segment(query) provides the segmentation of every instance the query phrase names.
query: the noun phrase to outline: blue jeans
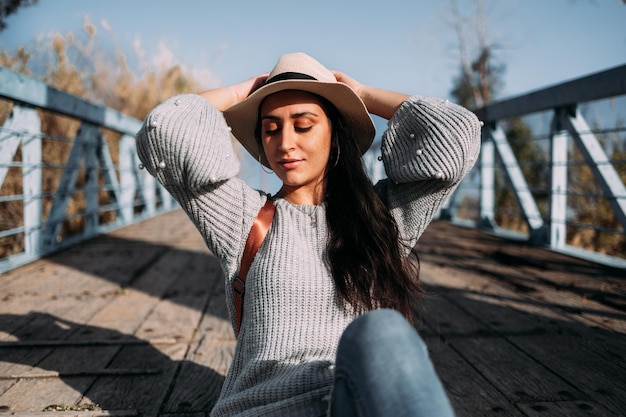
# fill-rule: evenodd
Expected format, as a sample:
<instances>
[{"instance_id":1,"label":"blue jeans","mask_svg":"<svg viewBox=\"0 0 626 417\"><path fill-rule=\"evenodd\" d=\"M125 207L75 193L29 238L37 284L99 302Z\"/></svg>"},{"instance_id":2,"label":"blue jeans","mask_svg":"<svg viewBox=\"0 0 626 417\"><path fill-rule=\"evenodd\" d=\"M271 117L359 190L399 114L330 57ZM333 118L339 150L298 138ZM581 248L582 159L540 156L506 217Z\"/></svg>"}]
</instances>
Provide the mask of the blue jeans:
<instances>
[{"instance_id":1,"label":"blue jeans","mask_svg":"<svg viewBox=\"0 0 626 417\"><path fill-rule=\"evenodd\" d=\"M383 309L369 312L354 320L346 329L338 345L334 386L331 398L330 413L332 417L416 416L431 417L453 417L454 413L441 383L430 360L426 346L420 336L401 314L393 310Z\"/></svg>"}]
</instances>

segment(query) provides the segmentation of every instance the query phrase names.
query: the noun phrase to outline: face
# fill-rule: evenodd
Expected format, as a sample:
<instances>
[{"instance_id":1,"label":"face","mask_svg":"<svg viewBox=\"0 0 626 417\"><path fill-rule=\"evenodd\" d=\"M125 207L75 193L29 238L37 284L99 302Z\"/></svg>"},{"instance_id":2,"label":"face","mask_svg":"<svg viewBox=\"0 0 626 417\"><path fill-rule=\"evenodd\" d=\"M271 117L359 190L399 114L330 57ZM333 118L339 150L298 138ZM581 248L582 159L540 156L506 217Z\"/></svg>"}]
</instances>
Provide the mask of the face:
<instances>
[{"instance_id":1,"label":"face","mask_svg":"<svg viewBox=\"0 0 626 417\"><path fill-rule=\"evenodd\" d=\"M270 166L283 183L283 190L316 193L323 192L325 184L325 173L331 149L332 126L318 98L314 95L301 91L283 91L267 97L260 108L261 126L261 141Z\"/></svg>"}]
</instances>

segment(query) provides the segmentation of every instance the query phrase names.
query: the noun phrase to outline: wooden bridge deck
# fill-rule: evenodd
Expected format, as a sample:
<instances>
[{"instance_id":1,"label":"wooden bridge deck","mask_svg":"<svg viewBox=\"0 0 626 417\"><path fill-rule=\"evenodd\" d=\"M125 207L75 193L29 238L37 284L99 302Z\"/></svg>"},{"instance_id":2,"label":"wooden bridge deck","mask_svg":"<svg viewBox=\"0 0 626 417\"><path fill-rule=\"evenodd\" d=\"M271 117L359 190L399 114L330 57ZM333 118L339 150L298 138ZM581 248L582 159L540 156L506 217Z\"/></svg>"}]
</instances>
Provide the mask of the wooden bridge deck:
<instances>
[{"instance_id":1,"label":"wooden bridge deck","mask_svg":"<svg viewBox=\"0 0 626 417\"><path fill-rule=\"evenodd\" d=\"M221 270L184 214L176 211L97 239L0 276L0 414L19 416L207 416L217 397L233 351L234 338L226 317ZM420 243L422 276L429 294L424 300L422 332L459 416L623 416L626 409L626 271L602 267L445 223L434 222Z\"/></svg>"}]
</instances>

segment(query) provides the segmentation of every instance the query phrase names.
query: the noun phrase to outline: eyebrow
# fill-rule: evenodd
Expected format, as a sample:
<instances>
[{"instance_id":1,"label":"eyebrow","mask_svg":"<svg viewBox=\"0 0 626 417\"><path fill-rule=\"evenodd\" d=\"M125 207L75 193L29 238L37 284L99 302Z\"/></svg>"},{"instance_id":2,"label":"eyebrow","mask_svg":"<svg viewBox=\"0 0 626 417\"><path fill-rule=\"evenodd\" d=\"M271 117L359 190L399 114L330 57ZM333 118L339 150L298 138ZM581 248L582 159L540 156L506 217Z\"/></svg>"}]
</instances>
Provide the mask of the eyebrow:
<instances>
[{"instance_id":1,"label":"eyebrow","mask_svg":"<svg viewBox=\"0 0 626 417\"><path fill-rule=\"evenodd\" d=\"M319 115L313 112L304 111L306 112L295 113L290 115L291 120L292 119L297 119L301 117L308 116L312 116L319 117ZM261 116L261 120L272 120L276 121L280 120L280 118L276 116L269 115Z\"/></svg>"}]
</instances>

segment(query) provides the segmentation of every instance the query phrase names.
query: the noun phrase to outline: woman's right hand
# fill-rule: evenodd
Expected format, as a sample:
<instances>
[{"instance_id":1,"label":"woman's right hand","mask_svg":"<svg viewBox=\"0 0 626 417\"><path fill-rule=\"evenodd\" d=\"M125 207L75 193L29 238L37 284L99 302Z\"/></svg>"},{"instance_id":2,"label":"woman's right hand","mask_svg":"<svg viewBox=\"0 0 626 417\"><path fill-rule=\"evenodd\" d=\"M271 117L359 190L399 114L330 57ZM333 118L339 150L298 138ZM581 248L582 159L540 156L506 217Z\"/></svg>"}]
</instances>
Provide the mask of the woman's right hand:
<instances>
[{"instance_id":1,"label":"woman's right hand","mask_svg":"<svg viewBox=\"0 0 626 417\"><path fill-rule=\"evenodd\" d=\"M235 93L235 101L232 105L236 104L244 100L252 93L262 86L268 78L268 72L248 79L232 86Z\"/></svg>"},{"instance_id":2,"label":"woman's right hand","mask_svg":"<svg viewBox=\"0 0 626 417\"><path fill-rule=\"evenodd\" d=\"M255 76L239 83L206 91L199 95L210 102L214 107L223 112L234 105L244 100L253 92L264 84L267 79L268 75L267 73Z\"/></svg>"}]
</instances>

